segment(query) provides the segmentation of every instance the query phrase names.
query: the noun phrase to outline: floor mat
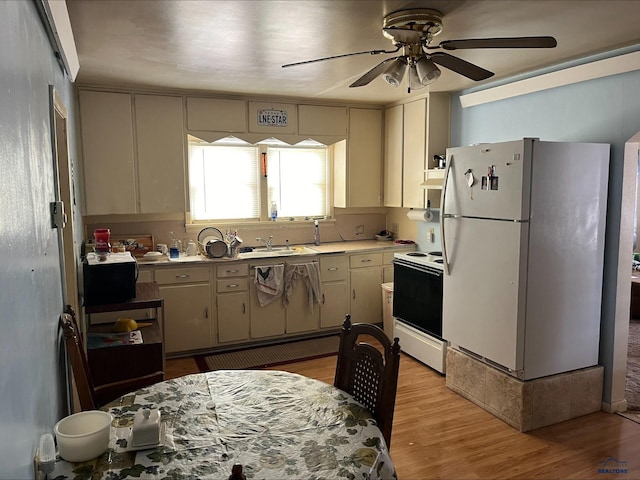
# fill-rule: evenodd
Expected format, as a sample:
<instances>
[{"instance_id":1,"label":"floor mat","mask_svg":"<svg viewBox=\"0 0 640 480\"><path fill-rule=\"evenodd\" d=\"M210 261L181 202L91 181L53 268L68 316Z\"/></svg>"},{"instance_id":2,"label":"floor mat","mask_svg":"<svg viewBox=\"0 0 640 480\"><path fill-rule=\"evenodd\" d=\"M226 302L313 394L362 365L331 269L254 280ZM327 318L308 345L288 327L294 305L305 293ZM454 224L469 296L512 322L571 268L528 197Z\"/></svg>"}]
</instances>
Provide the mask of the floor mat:
<instances>
[{"instance_id":1,"label":"floor mat","mask_svg":"<svg viewBox=\"0 0 640 480\"><path fill-rule=\"evenodd\" d=\"M338 334L314 339L296 341L260 347L252 347L235 351L216 354L201 355L194 357L201 372L226 369L244 369L259 368L323 357L337 354L340 340Z\"/></svg>"},{"instance_id":2,"label":"floor mat","mask_svg":"<svg viewBox=\"0 0 640 480\"><path fill-rule=\"evenodd\" d=\"M640 413L640 321L631 318L629 325L629 341L627 361L627 367L625 393L625 398L627 401L627 410Z\"/></svg>"}]
</instances>

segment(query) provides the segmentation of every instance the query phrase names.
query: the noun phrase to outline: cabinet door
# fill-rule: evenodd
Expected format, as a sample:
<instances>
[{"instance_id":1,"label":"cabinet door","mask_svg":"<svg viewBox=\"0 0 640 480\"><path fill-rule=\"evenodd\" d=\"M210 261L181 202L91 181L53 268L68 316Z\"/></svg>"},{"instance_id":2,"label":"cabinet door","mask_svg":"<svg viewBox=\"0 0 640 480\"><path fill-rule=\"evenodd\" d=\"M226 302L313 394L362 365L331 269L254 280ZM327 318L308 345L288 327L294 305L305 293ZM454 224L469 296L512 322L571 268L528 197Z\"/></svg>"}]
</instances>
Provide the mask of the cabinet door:
<instances>
[{"instance_id":1,"label":"cabinet door","mask_svg":"<svg viewBox=\"0 0 640 480\"><path fill-rule=\"evenodd\" d=\"M217 299L218 339L219 343L248 340L250 336L249 331L249 301L247 292L238 292L234 293L218 294Z\"/></svg>"},{"instance_id":2,"label":"cabinet door","mask_svg":"<svg viewBox=\"0 0 640 480\"><path fill-rule=\"evenodd\" d=\"M339 136L346 137L347 131L347 109L343 107L303 105L298 105L298 132L300 135L321 136Z\"/></svg>"},{"instance_id":3,"label":"cabinet door","mask_svg":"<svg viewBox=\"0 0 640 480\"><path fill-rule=\"evenodd\" d=\"M136 139L139 180L139 213L185 212L185 170L184 166L185 142L182 98L177 97L150 95L135 95Z\"/></svg>"},{"instance_id":4,"label":"cabinet door","mask_svg":"<svg viewBox=\"0 0 640 480\"><path fill-rule=\"evenodd\" d=\"M399 105L385 110L385 143L384 166L384 206L389 207L402 207L403 147L403 106Z\"/></svg>"},{"instance_id":5,"label":"cabinet door","mask_svg":"<svg viewBox=\"0 0 640 480\"><path fill-rule=\"evenodd\" d=\"M165 347L166 353L172 353L207 348L212 346L211 335L211 321L210 316L211 293L210 284L185 284L183 285L168 285L159 287L161 295L164 299Z\"/></svg>"},{"instance_id":6,"label":"cabinet door","mask_svg":"<svg viewBox=\"0 0 640 480\"><path fill-rule=\"evenodd\" d=\"M382 323L382 303L381 299L382 267L372 267L352 269L350 273L350 285L351 289L350 308L351 319L353 323Z\"/></svg>"},{"instance_id":7,"label":"cabinet door","mask_svg":"<svg viewBox=\"0 0 640 480\"><path fill-rule=\"evenodd\" d=\"M97 92L80 90L79 95L79 105L81 130L85 201L85 214L89 215L137 213L137 200L134 159L134 144L131 95L122 93Z\"/></svg>"},{"instance_id":8,"label":"cabinet door","mask_svg":"<svg viewBox=\"0 0 640 480\"><path fill-rule=\"evenodd\" d=\"M247 109L246 102L242 100L187 97L186 101L187 115L187 128L191 131L247 132Z\"/></svg>"},{"instance_id":9,"label":"cabinet door","mask_svg":"<svg viewBox=\"0 0 640 480\"><path fill-rule=\"evenodd\" d=\"M403 174L403 208L426 208L426 195L425 190L421 185L425 177L426 163L425 159L426 123L426 99L404 104L404 127L403 142L404 148L403 163L404 167Z\"/></svg>"},{"instance_id":10,"label":"cabinet door","mask_svg":"<svg viewBox=\"0 0 640 480\"><path fill-rule=\"evenodd\" d=\"M286 310L282 303L281 298L277 299L265 306L261 306L258 300L255 285L252 278L250 281L251 323L251 338L255 339L275 336L284 335L286 322Z\"/></svg>"},{"instance_id":11,"label":"cabinet door","mask_svg":"<svg viewBox=\"0 0 640 480\"><path fill-rule=\"evenodd\" d=\"M348 157L348 189L349 207L373 207L382 205L382 110L351 108L349 116Z\"/></svg>"},{"instance_id":12,"label":"cabinet door","mask_svg":"<svg viewBox=\"0 0 640 480\"><path fill-rule=\"evenodd\" d=\"M305 332L318 330L319 326L320 309L320 305L314 303L310 309L309 300L309 296L304 282L300 279L293 290L289 298L289 302L286 309L286 331L288 334Z\"/></svg>"},{"instance_id":13,"label":"cabinet door","mask_svg":"<svg viewBox=\"0 0 640 480\"><path fill-rule=\"evenodd\" d=\"M348 289L346 281L338 282L322 283L322 304L320 308L320 328L340 327L344 321L345 314L349 313Z\"/></svg>"}]
</instances>

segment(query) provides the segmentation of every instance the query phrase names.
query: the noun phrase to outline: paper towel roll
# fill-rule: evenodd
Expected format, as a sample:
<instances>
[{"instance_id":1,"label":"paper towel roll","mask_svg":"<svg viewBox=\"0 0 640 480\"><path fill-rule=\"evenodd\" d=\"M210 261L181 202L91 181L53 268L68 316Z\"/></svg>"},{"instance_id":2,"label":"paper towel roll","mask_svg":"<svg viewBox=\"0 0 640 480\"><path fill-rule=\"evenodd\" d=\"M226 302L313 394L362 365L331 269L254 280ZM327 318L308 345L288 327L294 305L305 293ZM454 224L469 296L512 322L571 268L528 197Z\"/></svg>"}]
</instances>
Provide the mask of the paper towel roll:
<instances>
[{"instance_id":1,"label":"paper towel roll","mask_svg":"<svg viewBox=\"0 0 640 480\"><path fill-rule=\"evenodd\" d=\"M427 219L428 215L426 210L425 210L412 209L408 211L407 216L410 220L423 221L431 221Z\"/></svg>"},{"instance_id":2,"label":"paper towel roll","mask_svg":"<svg viewBox=\"0 0 640 480\"><path fill-rule=\"evenodd\" d=\"M407 217L411 220L430 222L438 222L438 211L434 209L428 210L412 209L407 212Z\"/></svg>"}]
</instances>

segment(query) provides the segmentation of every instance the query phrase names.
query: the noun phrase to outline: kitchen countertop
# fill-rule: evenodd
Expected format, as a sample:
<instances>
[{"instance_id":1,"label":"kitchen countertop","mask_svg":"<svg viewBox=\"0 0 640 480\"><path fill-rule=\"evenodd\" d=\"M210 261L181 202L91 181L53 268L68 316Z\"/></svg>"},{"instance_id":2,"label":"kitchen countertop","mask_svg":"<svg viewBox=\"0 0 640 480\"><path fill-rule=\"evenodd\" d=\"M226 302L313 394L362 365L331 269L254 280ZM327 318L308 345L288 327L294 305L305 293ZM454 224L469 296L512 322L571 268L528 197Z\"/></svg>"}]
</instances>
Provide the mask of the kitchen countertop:
<instances>
[{"instance_id":1,"label":"kitchen countertop","mask_svg":"<svg viewBox=\"0 0 640 480\"><path fill-rule=\"evenodd\" d=\"M291 248L304 247L306 252L293 255L289 254L283 254L282 257L296 257L321 254L342 253L363 253L370 251L384 249L396 249L400 248L409 249L415 249L416 244L395 244L391 241L363 240L358 241L332 242L322 244L317 246L312 244L306 245L296 245ZM193 256L182 256L177 259L170 259L164 255L160 257L142 258L137 258L139 265L145 265L154 266L161 265L201 263L218 263L234 261L245 261L254 260L262 257L244 258L231 258L227 257L217 258L209 258L201 255ZM275 258L273 256L265 258Z\"/></svg>"}]
</instances>

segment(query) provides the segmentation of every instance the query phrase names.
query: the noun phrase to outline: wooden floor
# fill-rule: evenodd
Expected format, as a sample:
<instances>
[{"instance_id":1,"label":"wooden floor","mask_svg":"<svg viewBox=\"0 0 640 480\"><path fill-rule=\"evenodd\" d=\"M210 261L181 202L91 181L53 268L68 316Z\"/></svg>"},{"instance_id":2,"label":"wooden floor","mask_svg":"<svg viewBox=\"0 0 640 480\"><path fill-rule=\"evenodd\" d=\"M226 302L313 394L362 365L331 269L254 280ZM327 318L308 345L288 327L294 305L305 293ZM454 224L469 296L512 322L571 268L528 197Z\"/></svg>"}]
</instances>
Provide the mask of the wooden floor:
<instances>
[{"instance_id":1,"label":"wooden floor","mask_svg":"<svg viewBox=\"0 0 640 480\"><path fill-rule=\"evenodd\" d=\"M566 479L640 479L640 425L619 415L599 412L527 433L521 433L447 388L444 377L402 353L393 430L391 454L399 479ZM297 373L333 384L336 356L318 359L278 366L273 368ZM195 361L190 357L167 361L167 378L198 372ZM609 473L599 472L600 468L627 469Z\"/></svg>"}]
</instances>

